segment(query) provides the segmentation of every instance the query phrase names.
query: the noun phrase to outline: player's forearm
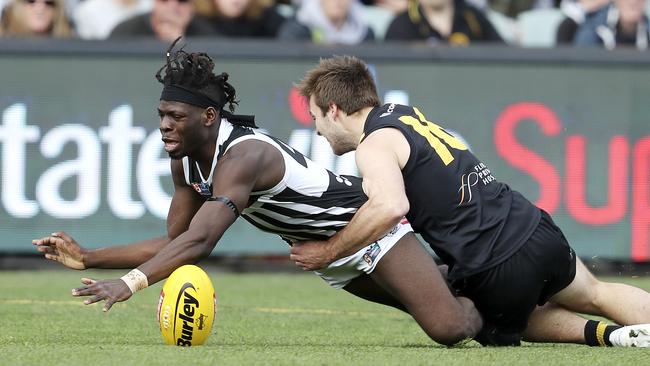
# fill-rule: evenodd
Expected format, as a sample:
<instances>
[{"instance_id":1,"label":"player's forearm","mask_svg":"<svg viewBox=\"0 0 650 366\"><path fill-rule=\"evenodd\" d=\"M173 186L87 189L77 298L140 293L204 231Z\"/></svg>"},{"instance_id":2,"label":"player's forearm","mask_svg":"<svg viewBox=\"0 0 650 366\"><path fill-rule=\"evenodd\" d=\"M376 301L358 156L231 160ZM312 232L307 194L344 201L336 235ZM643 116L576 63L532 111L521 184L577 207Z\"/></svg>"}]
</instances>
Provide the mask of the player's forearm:
<instances>
[{"instance_id":1,"label":"player's forearm","mask_svg":"<svg viewBox=\"0 0 650 366\"><path fill-rule=\"evenodd\" d=\"M88 268L118 269L123 268L134 268L139 266L153 257L164 247L170 242L170 239L166 236L145 240L126 245L100 248L93 250L88 250L84 255L84 265Z\"/></svg>"},{"instance_id":2,"label":"player's forearm","mask_svg":"<svg viewBox=\"0 0 650 366\"><path fill-rule=\"evenodd\" d=\"M150 260L138 266L139 270L146 274L148 280L148 284L150 285L168 277L175 269L183 265L196 263L208 256L214 247L219 238L213 239L206 235L193 233L189 231L178 237L168 245Z\"/></svg>"},{"instance_id":3,"label":"player's forearm","mask_svg":"<svg viewBox=\"0 0 650 366\"><path fill-rule=\"evenodd\" d=\"M360 208L346 227L329 240L331 254L337 259L350 255L371 243L378 240L382 237L389 231L403 218L404 212L395 209L395 207L385 203L369 201Z\"/></svg>"},{"instance_id":4,"label":"player's forearm","mask_svg":"<svg viewBox=\"0 0 650 366\"><path fill-rule=\"evenodd\" d=\"M176 268L186 264L193 264L208 256L227 229L237 219L226 205L220 204L218 210L206 208L202 209L194 218L188 230L177 237L152 258L137 268L146 275L150 285L168 277Z\"/></svg>"}]
</instances>

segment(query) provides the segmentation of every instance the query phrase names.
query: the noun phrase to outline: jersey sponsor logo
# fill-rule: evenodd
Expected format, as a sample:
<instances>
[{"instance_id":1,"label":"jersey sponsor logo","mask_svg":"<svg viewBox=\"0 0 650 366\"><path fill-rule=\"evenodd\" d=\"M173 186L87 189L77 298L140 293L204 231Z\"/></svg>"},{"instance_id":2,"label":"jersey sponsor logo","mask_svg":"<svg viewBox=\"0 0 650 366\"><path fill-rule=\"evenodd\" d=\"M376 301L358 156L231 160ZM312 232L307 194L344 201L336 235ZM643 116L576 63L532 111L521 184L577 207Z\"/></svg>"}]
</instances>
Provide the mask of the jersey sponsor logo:
<instances>
[{"instance_id":1,"label":"jersey sponsor logo","mask_svg":"<svg viewBox=\"0 0 650 366\"><path fill-rule=\"evenodd\" d=\"M385 112L380 115L380 118L388 116L392 114L396 105L393 103L391 103L388 108L386 112Z\"/></svg>"},{"instance_id":2,"label":"jersey sponsor logo","mask_svg":"<svg viewBox=\"0 0 650 366\"><path fill-rule=\"evenodd\" d=\"M480 163L474 166L474 171L469 173L461 175L461 184L458 190L460 196L460 200L458 206L462 205L462 204L471 202L473 194L471 188L475 186L481 182L484 186L496 180L495 179L491 172L484 163Z\"/></svg>"},{"instance_id":3,"label":"jersey sponsor logo","mask_svg":"<svg viewBox=\"0 0 650 366\"><path fill-rule=\"evenodd\" d=\"M339 183L345 184L346 186L350 187L352 186L352 182L347 178L339 175L336 175L336 181Z\"/></svg>"},{"instance_id":4,"label":"jersey sponsor logo","mask_svg":"<svg viewBox=\"0 0 650 366\"><path fill-rule=\"evenodd\" d=\"M197 192L203 196L207 197L211 197L213 195L212 194L209 183L205 182L200 183L196 182L194 182L190 184L192 185L192 186Z\"/></svg>"},{"instance_id":5,"label":"jersey sponsor logo","mask_svg":"<svg viewBox=\"0 0 650 366\"><path fill-rule=\"evenodd\" d=\"M465 203L471 202L472 198L472 191L471 187L475 186L479 182L478 173L474 172L470 172L469 174L463 174L461 178L461 185L458 191L460 194L460 201L458 204L459 206Z\"/></svg>"},{"instance_id":6,"label":"jersey sponsor logo","mask_svg":"<svg viewBox=\"0 0 650 366\"><path fill-rule=\"evenodd\" d=\"M363 259L368 265L372 266L373 263L381 251L381 247L376 243L372 243L368 248L364 254Z\"/></svg>"}]
</instances>

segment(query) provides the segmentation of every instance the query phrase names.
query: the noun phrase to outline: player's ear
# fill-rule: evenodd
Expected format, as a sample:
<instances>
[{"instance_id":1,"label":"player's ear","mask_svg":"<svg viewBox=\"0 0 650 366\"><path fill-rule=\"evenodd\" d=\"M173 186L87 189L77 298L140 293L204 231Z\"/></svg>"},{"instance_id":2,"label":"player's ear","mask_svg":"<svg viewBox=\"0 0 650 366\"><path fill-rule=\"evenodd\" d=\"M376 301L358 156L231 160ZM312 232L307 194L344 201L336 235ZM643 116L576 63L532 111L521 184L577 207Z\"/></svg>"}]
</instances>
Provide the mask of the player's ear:
<instances>
[{"instance_id":1,"label":"player's ear","mask_svg":"<svg viewBox=\"0 0 650 366\"><path fill-rule=\"evenodd\" d=\"M328 108L328 112L327 113L331 115L329 116L333 119L335 118L337 113L339 109L337 105L333 102L329 102Z\"/></svg>"},{"instance_id":2,"label":"player's ear","mask_svg":"<svg viewBox=\"0 0 650 366\"><path fill-rule=\"evenodd\" d=\"M202 116L204 125L207 126L212 126L219 118L219 114L215 108L213 107L209 107L204 110L204 111Z\"/></svg>"}]
</instances>

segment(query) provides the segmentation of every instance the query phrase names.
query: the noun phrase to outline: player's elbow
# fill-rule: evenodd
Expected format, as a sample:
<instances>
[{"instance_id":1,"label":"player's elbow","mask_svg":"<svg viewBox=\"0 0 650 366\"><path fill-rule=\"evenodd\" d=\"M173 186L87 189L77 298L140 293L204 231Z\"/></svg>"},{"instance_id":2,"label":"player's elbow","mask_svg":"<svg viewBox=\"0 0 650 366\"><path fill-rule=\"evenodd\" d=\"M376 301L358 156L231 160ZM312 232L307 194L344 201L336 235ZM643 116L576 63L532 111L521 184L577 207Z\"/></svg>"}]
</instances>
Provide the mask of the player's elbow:
<instances>
[{"instance_id":1,"label":"player's elbow","mask_svg":"<svg viewBox=\"0 0 650 366\"><path fill-rule=\"evenodd\" d=\"M396 200L394 201L387 201L382 204L380 208L377 208L374 212L382 213L386 220L392 222L399 222L408 212L410 208L408 200Z\"/></svg>"}]
</instances>

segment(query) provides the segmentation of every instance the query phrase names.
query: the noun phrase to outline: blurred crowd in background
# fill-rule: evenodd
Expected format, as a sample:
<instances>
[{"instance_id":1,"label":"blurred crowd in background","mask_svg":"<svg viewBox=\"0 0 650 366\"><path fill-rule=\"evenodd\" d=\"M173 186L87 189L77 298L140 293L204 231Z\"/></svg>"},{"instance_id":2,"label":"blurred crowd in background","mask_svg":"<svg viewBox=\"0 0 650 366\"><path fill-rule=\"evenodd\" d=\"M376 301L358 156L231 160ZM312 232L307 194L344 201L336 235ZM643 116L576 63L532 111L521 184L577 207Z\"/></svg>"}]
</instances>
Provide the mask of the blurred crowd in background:
<instances>
[{"instance_id":1,"label":"blurred crowd in background","mask_svg":"<svg viewBox=\"0 0 650 366\"><path fill-rule=\"evenodd\" d=\"M2 12L0 31L1 37L48 37L93 40L149 37L168 42L180 36L270 39L331 44L353 45L365 42L421 42L464 46L479 43L493 43L527 47L552 47L560 45L590 46L610 49L621 47L647 49L649 36L648 16L650 5L644 0L362 0L0 0Z\"/></svg>"}]
</instances>

